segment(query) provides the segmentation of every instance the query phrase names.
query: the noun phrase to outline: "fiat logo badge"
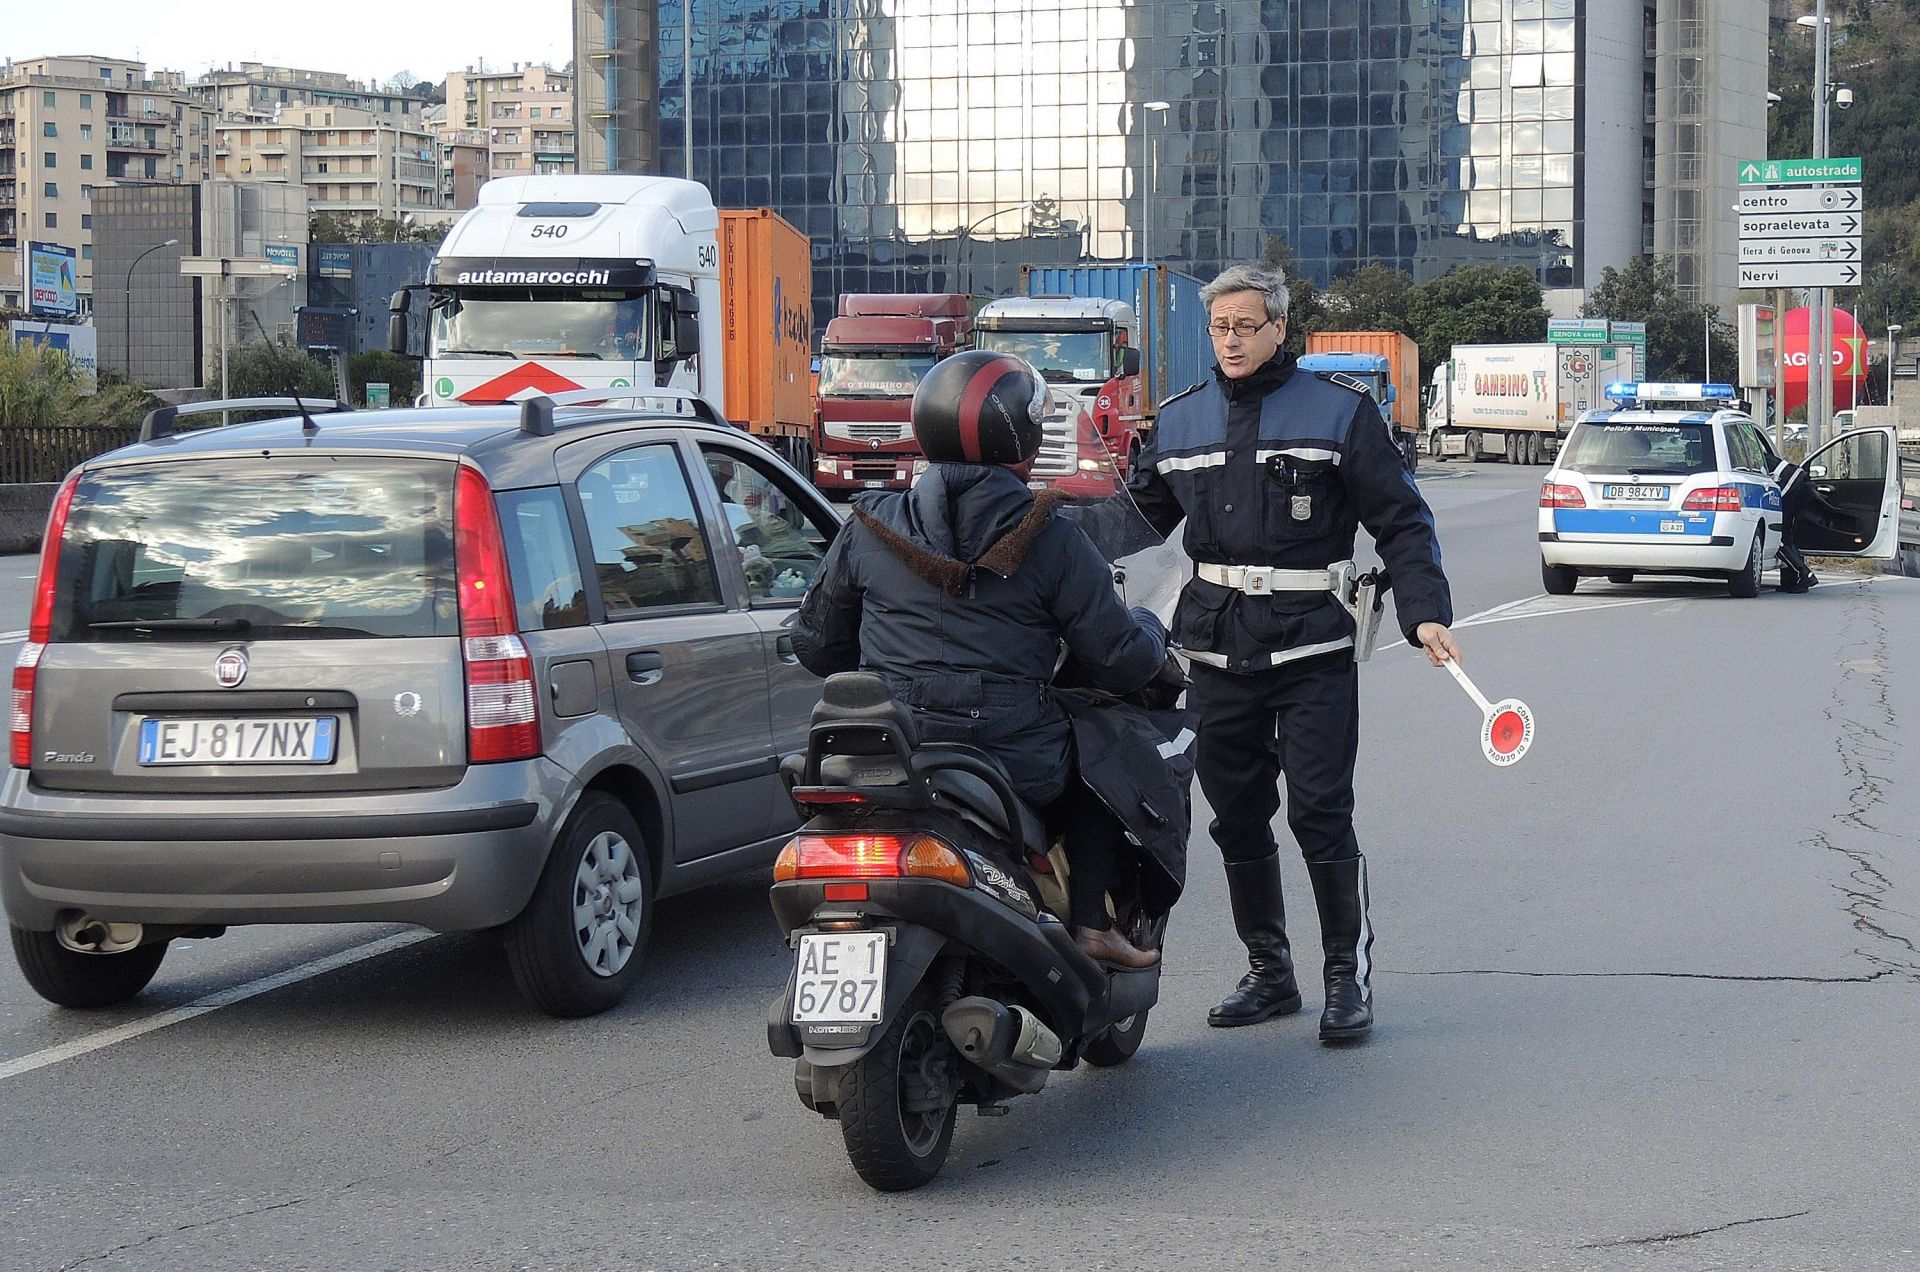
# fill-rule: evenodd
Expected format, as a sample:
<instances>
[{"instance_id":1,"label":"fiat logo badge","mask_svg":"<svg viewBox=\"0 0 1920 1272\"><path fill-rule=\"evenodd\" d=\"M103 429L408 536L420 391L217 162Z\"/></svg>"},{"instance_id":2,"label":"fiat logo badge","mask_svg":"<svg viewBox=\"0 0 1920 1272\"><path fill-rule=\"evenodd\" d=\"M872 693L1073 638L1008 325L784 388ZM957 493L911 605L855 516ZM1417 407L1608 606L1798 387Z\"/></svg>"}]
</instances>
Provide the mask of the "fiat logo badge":
<instances>
[{"instance_id":1,"label":"fiat logo badge","mask_svg":"<svg viewBox=\"0 0 1920 1272\"><path fill-rule=\"evenodd\" d=\"M247 654L242 649L229 649L222 652L215 661L214 670L217 682L223 687L231 688L240 685L245 679L249 669Z\"/></svg>"}]
</instances>

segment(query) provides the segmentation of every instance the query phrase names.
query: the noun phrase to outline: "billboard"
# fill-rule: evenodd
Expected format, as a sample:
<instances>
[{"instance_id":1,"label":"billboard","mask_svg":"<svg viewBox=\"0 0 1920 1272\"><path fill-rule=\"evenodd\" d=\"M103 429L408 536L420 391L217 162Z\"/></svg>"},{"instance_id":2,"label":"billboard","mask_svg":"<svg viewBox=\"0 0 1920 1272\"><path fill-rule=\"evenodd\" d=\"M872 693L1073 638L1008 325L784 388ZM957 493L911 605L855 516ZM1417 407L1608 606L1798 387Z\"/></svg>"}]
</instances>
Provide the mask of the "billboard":
<instances>
[{"instance_id":1,"label":"billboard","mask_svg":"<svg viewBox=\"0 0 1920 1272\"><path fill-rule=\"evenodd\" d=\"M76 253L74 249L56 244L30 241L28 245L28 268L30 279L30 312L58 317L78 315L78 306Z\"/></svg>"},{"instance_id":2,"label":"billboard","mask_svg":"<svg viewBox=\"0 0 1920 1272\"><path fill-rule=\"evenodd\" d=\"M316 273L322 277L339 277L350 278L353 273L353 246L346 244L320 244L313 248Z\"/></svg>"},{"instance_id":3,"label":"billboard","mask_svg":"<svg viewBox=\"0 0 1920 1272\"><path fill-rule=\"evenodd\" d=\"M98 368L96 327L29 320L15 320L10 325L13 344L29 342L66 353L85 394L96 393Z\"/></svg>"},{"instance_id":4,"label":"billboard","mask_svg":"<svg viewBox=\"0 0 1920 1272\"><path fill-rule=\"evenodd\" d=\"M300 250L298 244L270 243L263 246L263 255L269 262L296 270L300 268Z\"/></svg>"}]
</instances>

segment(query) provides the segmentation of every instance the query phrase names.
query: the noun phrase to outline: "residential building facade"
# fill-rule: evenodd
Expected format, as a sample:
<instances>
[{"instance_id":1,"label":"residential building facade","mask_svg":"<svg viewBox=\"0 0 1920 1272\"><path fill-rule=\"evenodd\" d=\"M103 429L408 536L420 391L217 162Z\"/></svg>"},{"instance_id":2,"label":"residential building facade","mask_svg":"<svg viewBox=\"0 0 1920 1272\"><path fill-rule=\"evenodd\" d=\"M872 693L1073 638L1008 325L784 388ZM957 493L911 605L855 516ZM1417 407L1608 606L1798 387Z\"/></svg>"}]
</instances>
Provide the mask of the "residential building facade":
<instances>
[{"instance_id":1,"label":"residential building facade","mask_svg":"<svg viewBox=\"0 0 1920 1272\"><path fill-rule=\"evenodd\" d=\"M0 68L0 305L22 308L24 247L33 240L75 248L82 313L92 306L94 194L118 184L191 184L203 179L211 157L210 113L176 73L150 73L142 62L108 58L59 55L9 63Z\"/></svg>"},{"instance_id":2,"label":"residential building facade","mask_svg":"<svg viewBox=\"0 0 1920 1272\"><path fill-rule=\"evenodd\" d=\"M210 104L222 120L271 120L281 109L296 106L332 106L368 112L396 126L419 125L429 102L407 94L388 92L338 73L276 66L254 62L243 62L237 67L209 71L193 83L193 91Z\"/></svg>"},{"instance_id":3,"label":"residential building facade","mask_svg":"<svg viewBox=\"0 0 1920 1272\"><path fill-rule=\"evenodd\" d=\"M571 81L543 87L496 93L489 99L487 124L491 176L566 173L576 171L576 144Z\"/></svg>"},{"instance_id":4,"label":"residential building facade","mask_svg":"<svg viewBox=\"0 0 1920 1272\"><path fill-rule=\"evenodd\" d=\"M442 162L439 142L422 121L399 124L384 115L350 107L294 105L278 110L269 121L224 120L216 125L212 175L237 181L281 183L302 186L312 212L351 221L386 220L437 213L441 207Z\"/></svg>"},{"instance_id":5,"label":"residential building facade","mask_svg":"<svg viewBox=\"0 0 1920 1272\"><path fill-rule=\"evenodd\" d=\"M938 0L773 0L746 8L725 0L577 0L582 169L691 173L725 206L771 205L815 238L818 320L840 291L953 290L964 275L979 291L1011 292L1029 248L1076 231L1084 258L1114 261L1151 257L1204 276L1284 242L1302 273L1320 283L1376 261L1422 280L1463 264L1521 265L1540 279L1556 312L1572 312L1603 270L1652 249L1676 254L1688 293L1725 305L1731 300L1732 201L1712 189L1764 141L1767 7L1747 0L1202 0L985 0L962 11Z\"/></svg>"}]
</instances>

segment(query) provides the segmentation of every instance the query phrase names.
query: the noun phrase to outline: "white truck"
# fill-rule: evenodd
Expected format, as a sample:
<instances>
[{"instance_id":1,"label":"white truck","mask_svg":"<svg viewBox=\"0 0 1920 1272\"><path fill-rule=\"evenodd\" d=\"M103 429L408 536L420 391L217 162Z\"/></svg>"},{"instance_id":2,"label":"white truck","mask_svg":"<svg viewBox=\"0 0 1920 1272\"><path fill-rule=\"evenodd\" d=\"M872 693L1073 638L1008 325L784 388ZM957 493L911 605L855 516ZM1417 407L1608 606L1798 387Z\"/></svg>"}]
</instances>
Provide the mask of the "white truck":
<instances>
[{"instance_id":1,"label":"white truck","mask_svg":"<svg viewBox=\"0 0 1920 1272\"><path fill-rule=\"evenodd\" d=\"M511 177L489 181L437 250L424 285L403 289L392 296L389 341L392 351L423 359L421 407L493 403L578 388L672 388L696 391L724 409L733 422L803 460L811 435L811 269L807 238L769 210L719 211L704 185L674 178L610 174Z\"/></svg>"},{"instance_id":2,"label":"white truck","mask_svg":"<svg viewBox=\"0 0 1920 1272\"><path fill-rule=\"evenodd\" d=\"M1605 387L1612 382L1639 379L1634 347L1542 344L1454 346L1451 359L1435 367L1425 394L1424 440L1427 453L1437 460L1494 458L1513 463L1540 464L1550 457L1581 414L1606 407Z\"/></svg>"}]
</instances>

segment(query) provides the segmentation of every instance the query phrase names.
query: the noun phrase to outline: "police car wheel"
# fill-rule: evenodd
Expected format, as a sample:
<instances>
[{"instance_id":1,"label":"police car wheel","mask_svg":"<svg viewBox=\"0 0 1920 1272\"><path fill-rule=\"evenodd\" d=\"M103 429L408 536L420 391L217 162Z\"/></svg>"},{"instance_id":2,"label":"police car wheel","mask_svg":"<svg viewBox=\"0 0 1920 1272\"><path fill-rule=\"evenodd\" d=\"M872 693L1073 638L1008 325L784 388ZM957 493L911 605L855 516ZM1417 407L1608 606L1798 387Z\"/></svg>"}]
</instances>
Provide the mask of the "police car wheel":
<instances>
[{"instance_id":1,"label":"police car wheel","mask_svg":"<svg viewBox=\"0 0 1920 1272\"><path fill-rule=\"evenodd\" d=\"M1569 595L1574 592L1578 579L1578 572L1571 566L1549 564L1542 558L1542 581L1545 591L1552 595Z\"/></svg>"},{"instance_id":2,"label":"police car wheel","mask_svg":"<svg viewBox=\"0 0 1920 1272\"><path fill-rule=\"evenodd\" d=\"M1746 564L1742 569L1729 577L1728 584L1729 595L1734 598L1747 599L1755 597L1759 594L1762 576L1762 568L1760 535L1756 531Z\"/></svg>"}]
</instances>

